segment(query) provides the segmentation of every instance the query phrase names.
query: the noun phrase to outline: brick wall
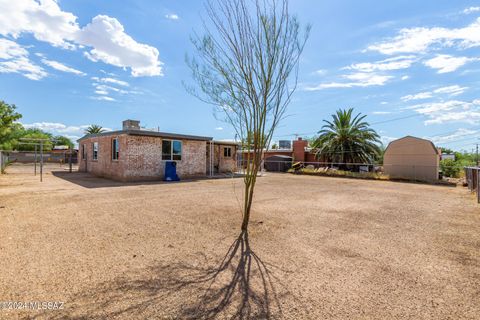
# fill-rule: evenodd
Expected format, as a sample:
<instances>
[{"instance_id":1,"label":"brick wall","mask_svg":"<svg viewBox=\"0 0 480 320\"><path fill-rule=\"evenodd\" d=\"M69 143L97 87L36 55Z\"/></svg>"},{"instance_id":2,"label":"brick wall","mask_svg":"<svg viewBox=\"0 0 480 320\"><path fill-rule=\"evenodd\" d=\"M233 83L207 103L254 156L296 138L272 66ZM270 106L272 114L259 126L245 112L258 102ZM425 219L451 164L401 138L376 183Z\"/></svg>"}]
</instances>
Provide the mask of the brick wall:
<instances>
[{"instance_id":1,"label":"brick wall","mask_svg":"<svg viewBox=\"0 0 480 320\"><path fill-rule=\"evenodd\" d=\"M79 144L79 171L89 172L98 176L125 181L156 180L160 180L164 178L165 163L162 159L162 137L140 136L122 134L117 136L107 136L94 137L82 140ZM206 151L207 141L181 140L182 142L182 159L177 161L177 173L180 178L202 177L206 176L207 160ZM112 139L118 136L119 142L119 160L112 160ZM234 166L234 150L232 150L232 156L231 160L225 159L220 159L223 169L229 168ZM93 142L99 142L98 160L93 160ZM82 146L85 145L87 152L87 158L82 160ZM223 158L223 148L220 156Z\"/></svg>"},{"instance_id":2,"label":"brick wall","mask_svg":"<svg viewBox=\"0 0 480 320\"><path fill-rule=\"evenodd\" d=\"M125 146L127 135L113 135L111 136L106 136L94 137L82 140L79 144L79 158L78 156L79 171L90 172L101 177L111 178L119 180L123 180L123 172L126 165ZM114 138L118 138L120 147L119 152L119 160L112 160L112 141ZM93 143L98 141L98 155L97 160L93 160ZM83 159L82 154L82 149L84 145L86 148L86 159Z\"/></svg>"},{"instance_id":3,"label":"brick wall","mask_svg":"<svg viewBox=\"0 0 480 320\"><path fill-rule=\"evenodd\" d=\"M127 165L124 172L124 180L130 181L139 180L160 180L164 178L165 163L162 159L162 138L158 137L138 136L128 136L126 143L127 147ZM206 175L206 141L180 140L182 143L182 159L177 162L177 173L181 179L186 178L197 177Z\"/></svg>"}]
</instances>

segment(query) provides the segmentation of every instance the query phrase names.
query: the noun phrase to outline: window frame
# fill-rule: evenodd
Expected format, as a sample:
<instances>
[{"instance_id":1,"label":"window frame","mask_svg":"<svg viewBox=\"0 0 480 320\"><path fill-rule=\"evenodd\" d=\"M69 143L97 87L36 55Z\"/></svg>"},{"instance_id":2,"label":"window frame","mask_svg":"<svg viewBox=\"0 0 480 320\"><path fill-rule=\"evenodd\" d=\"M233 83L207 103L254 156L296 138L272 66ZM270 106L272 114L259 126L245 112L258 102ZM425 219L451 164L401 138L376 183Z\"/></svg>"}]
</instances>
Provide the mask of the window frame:
<instances>
[{"instance_id":1,"label":"window frame","mask_svg":"<svg viewBox=\"0 0 480 320\"><path fill-rule=\"evenodd\" d=\"M87 159L86 144L82 144L82 160L86 160Z\"/></svg>"},{"instance_id":2,"label":"window frame","mask_svg":"<svg viewBox=\"0 0 480 320\"><path fill-rule=\"evenodd\" d=\"M92 145L92 160L96 161L97 159L98 161L99 147L99 143L97 142L93 142Z\"/></svg>"},{"instance_id":3,"label":"window frame","mask_svg":"<svg viewBox=\"0 0 480 320\"><path fill-rule=\"evenodd\" d=\"M227 147L223 147L223 152L224 150L223 154L224 158L231 158L232 156L232 147L228 146ZM229 150L228 151L228 152L225 151ZM226 154L227 152L227 156Z\"/></svg>"},{"instance_id":4,"label":"window frame","mask_svg":"<svg viewBox=\"0 0 480 320\"><path fill-rule=\"evenodd\" d=\"M111 160L114 161L118 161L119 159L119 141L118 137L116 137L112 139L111 152Z\"/></svg>"},{"instance_id":5,"label":"window frame","mask_svg":"<svg viewBox=\"0 0 480 320\"><path fill-rule=\"evenodd\" d=\"M182 140L168 139L162 139L162 149L161 160L164 161L182 161L183 147L183 142ZM164 152L164 142L167 142L167 140L170 144L170 151L168 154ZM178 153L174 153L174 145L176 142L180 144L180 152Z\"/></svg>"}]
</instances>

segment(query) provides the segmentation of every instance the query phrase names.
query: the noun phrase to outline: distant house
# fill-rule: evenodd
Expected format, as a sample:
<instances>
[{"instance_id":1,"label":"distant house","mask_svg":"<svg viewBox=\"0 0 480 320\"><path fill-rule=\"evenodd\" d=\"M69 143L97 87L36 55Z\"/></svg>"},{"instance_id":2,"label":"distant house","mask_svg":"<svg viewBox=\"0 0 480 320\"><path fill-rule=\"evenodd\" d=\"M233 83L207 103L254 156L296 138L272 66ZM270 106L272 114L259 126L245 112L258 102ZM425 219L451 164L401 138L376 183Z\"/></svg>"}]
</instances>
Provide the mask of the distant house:
<instances>
[{"instance_id":1,"label":"distant house","mask_svg":"<svg viewBox=\"0 0 480 320\"><path fill-rule=\"evenodd\" d=\"M450 154L442 153L441 156L441 160L451 160L455 161L456 159L455 154Z\"/></svg>"},{"instance_id":2,"label":"distant house","mask_svg":"<svg viewBox=\"0 0 480 320\"><path fill-rule=\"evenodd\" d=\"M165 164L168 160L176 162L177 173L180 178L203 177L219 173L232 172L236 170L236 158L237 146L235 142L218 142L209 137L197 136L144 130L140 129L140 122L135 120L124 120L122 130L87 135L79 139L79 171L88 172L98 176L124 181L155 180L160 180L164 178Z\"/></svg>"},{"instance_id":3,"label":"distant house","mask_svg":"<svg viewBox=\"0 0 480 320\"><path fill-rule=\"evenodd\" d=\"M441 154L431 141L411 136L406 137L390 142L385 151L384 156L384 172L392 177L426 181L434 181L439 179L439 163Z\"/></svg>"},{"instance_id":4,"label":"distant house","mask_svg":"<svg viewBox=\"0 0 480 320\"><path fill-rule=\"evenodd\" d=\"M308 141L298 137L298 140L291 141L281 140L279 144L281 148L275 149L264 150L262 156L264 160L264 168L268 171L278 171L283 172L287 170L291 167L293 162L302 162L306 164L312 164L316 166L320 165L315 151L308 147ZM242 150L240 153L240 160L245 168L250 153L250 160L253 156L251 150Z\"/></svg>"}]
</instances>

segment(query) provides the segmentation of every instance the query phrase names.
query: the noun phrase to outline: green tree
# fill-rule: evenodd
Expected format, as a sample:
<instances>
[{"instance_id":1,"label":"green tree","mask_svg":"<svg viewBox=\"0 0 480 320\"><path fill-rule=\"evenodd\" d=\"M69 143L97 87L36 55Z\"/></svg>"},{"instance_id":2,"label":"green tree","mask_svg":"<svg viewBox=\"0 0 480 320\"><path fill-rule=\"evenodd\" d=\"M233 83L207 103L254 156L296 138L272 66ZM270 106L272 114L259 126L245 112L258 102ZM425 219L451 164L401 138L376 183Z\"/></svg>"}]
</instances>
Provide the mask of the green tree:
<instances>
[{"instance_id":1,"label":"green tree","mask_svg":"<svg viewBox=\"0 0 480 320\"><path fill-rule=\"evenodd\" d=\"M59 135L61 136L55 136L53 139L53 147L58 146L66 146L70 148L72 148L74 147L74 143L67 137L63 136Z\"/></svg>"},{"instance_id":2,"label":"green tree","mask_svg":"<svg viewBox=\"0 0 480 320\"><path fill-rule=\"evenodd\" d=\"M455 153L452 149L448 148L440 147L440 150L441 148L443 154L453 154Z\"/></svg>"},{"instance_id":3,"label":"green tree","mask_svg":"<svg viewBox=\"0 0 480 320\"><path fill-rule=\"evenodd\" d=\"M45 132L40 129L34 128L30 128L28 129L24 129L19 132L16 139L17 143L14 149L21 151L32 151L36 149L34 143L38 143L35 140L39 139L48 140L43 142L43 151L50 151L53 146L52 142L53 138L52 134ZM40 150L38 145L36 150Z\"/></svg>"},{"instance_id":4,"label":"green tree","mask_svg":"<svg viewBox=\"0 0 480 320\"><path fill-rule=\"evenodd\" d=\"M16 112L16 106L12 104L12 105L8 104L3 101L0 101L0 149L9 150L12 146L12 140L13 138L12 133L17 130L23 127L19 124L15 122L23 116L20 113Z\"/></svg>"},{"instance_id":5,"label":"green tree","mask_svg":"<svg viewBox=\"0 0 480 320\"><path fill-rule=\"evenodd\" d=\"M323 158L331 162L341 163L340 167L344 169L348 168L347 163L370 163L379 156L381 150L379 146L380 142L379 135L370 127L368 122L364 121L366 115L357 114L353 117L353 108L346 110L339 109L336 113L332 115L333 121L323 120L326 123L319 132L319 135L313 145L316 150L316 154L317 158Z\"/></svg>"},{"instance_id":6,"label":"green tree","mask_svg":"<svg viewBox=\"0 0 480 320\"><path fill-rule=\"evenodd\" d=\"M106 131L104 130L102 126L94 124L92 124L85 130L85 134L96 134L101 133Z\"/></svg>"}]
</instances>

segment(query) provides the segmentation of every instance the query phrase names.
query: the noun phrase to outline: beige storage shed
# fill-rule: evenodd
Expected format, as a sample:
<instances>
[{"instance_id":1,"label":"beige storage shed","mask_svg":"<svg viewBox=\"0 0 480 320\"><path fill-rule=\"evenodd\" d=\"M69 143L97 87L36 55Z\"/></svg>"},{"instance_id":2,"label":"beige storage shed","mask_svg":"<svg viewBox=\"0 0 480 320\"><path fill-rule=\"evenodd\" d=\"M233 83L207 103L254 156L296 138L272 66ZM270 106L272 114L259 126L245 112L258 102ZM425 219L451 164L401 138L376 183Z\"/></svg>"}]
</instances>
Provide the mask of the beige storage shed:
<instances>
[{"instance_id":1,"label":"beige storage shed","mask_svg":"<svg viewBox=\"0 0 480 320\"><path fill-rule=\"evenodd\" d=\"M406 137L390 142L385 151L384 158L384 172L394 178L401 178L424 181L435 181L439 179L439 170L440 154L438 150L431 141L411 136Z\"/></svg>"}]
</instances>

